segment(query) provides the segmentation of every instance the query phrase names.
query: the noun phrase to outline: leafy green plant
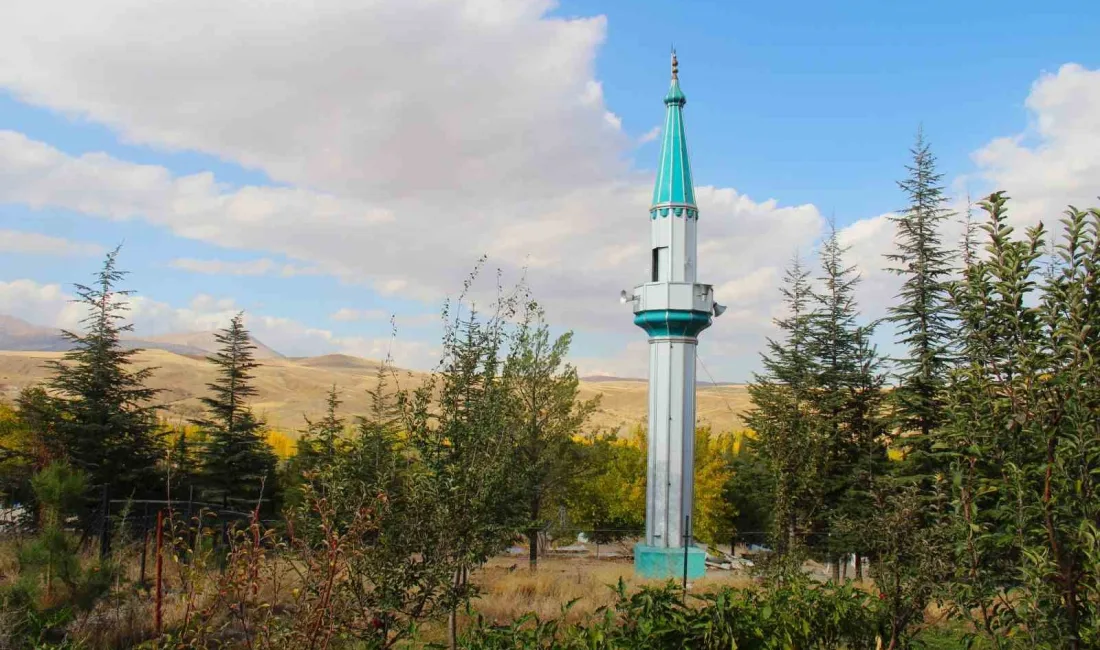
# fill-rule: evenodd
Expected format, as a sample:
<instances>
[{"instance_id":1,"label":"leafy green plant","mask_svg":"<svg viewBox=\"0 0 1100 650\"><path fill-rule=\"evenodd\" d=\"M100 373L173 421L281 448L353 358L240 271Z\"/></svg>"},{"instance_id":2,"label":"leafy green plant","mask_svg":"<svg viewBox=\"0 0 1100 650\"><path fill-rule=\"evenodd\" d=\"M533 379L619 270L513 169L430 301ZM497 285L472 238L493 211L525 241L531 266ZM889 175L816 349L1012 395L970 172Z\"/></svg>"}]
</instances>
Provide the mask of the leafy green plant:
<instances>
[{"instance_id":1,"label":"leafy green plant","mask_svg":"<svg viewBox=\"0 0 1100 650\"><path fill-rule=\"evenodd\" d=\"M984 255L970 255L962 279L952 287L952 300L959 317L964 360L953 373L947 390L946 421L936 447L951 459L957 570L948 590L959 611L994 647L1071 648L1096 647L1100 640L1100 549L1097 545L1096 524L1100 517L1096 477L1100 470L1100 364L1100 210L1067 209L1052 254L1043 268L1049 234L1041 223L1017 237L1007 218L1007 197L999 191L980 204L986 214Z\"/></svg>"},{"instance_id":2,"label":"leafy green plant","mask_svg":"<svg viewBox=\"0 0 1100 650\"><path fill-rule=\"evenodd\" d=\"M878 610L871 596L849 584L813 584L806 579L790 581L780 586L741 590L729 588L690 597L685 603L681 589L672 583L628 593L622 580L614 587L618 599L613 607L599 610L588 620L575 625L565 625L559 620L542 620L532 614L506 625L488 625L480 617L462 640L461 647L476 650L556 648L575 649L674 649L685 648L716 649L735 648L742 650L833 649L857 650L875 648Z\"/></svg>"},{"instance_id":3,"label":"leafy green plant","mask_svg":"<svg viewBox=\"0 0 1100 650\"><path fill-rule=\"evenodd\" d=\"M66 641L65 627L80 613L89 612L110 589L115 579L116 569L109 563L90 563L81 557L78 537L65 528L69 516L78 509L87 485L87 475L64 462L52 464L34 476L31 481L40 512L40 529L36 535L19 546L17 551L18 579L0 592L0 610L8 621L17 646Z\"/></svg>"}]
</instances>

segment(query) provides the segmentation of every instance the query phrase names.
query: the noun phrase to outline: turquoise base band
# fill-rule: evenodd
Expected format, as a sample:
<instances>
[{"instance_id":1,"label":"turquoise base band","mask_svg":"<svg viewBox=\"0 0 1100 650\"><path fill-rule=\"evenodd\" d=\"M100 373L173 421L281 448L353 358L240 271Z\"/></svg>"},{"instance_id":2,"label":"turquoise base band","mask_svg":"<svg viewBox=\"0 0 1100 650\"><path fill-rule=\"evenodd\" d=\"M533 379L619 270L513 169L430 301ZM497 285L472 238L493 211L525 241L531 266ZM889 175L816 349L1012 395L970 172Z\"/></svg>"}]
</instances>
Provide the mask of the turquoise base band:
<instances>
[{"instance_id":1,"label":"turquoise base band","mask_svg":"<svg viewBox=\"0 0 1100 650\"><path fill-rule=\"evenodd\" d=\"M711 314L706 312L683 310L654 310L635 313L634 324L642 328L652 337L694 337L711 325Z\"/></svg>"},{"instance_id":2,"label":"turquoise base band","mask_svg":"<svg viewBox=\"0 0 1100 650\"><path fill-rule=\"evenodd\" d=\"M685 548L663 548L648 546L639 542L634 548L634 558L635 574L639 577L646 579L680 579L684 578L685 562ZM687 549L687 579L695 579L702 578L705 574L705 553L702 549L692 546Z\"/></svg>"}]
</instances>

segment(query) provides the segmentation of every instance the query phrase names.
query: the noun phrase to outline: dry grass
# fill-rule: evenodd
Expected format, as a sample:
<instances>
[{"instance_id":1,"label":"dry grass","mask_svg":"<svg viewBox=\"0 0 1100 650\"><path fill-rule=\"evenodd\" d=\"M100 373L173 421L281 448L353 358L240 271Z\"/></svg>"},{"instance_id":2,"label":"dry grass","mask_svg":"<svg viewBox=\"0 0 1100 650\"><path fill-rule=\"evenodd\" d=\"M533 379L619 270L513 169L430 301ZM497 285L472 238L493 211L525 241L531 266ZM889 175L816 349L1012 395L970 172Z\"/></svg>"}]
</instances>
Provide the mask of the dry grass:
<instances>
[{"instance_id":1,"label":"dry grass","mask_svg":"<svg viewBox=\"0 0 1100 650\"><path fill-rule=\"evenodd\" d=\"M662 582L641 580L635 578L632 559L559 558L549 557L540 560L538 570L531 573L525 560L514 562L509 558L495 558L474 575L475 582L482 587L483 595L472 603L474 610L490 620L502 622L512 620L527 612L532 612L544 619L559 616L563 605L575 599L576 603L569 613L568 620L578 620L592 613L600 607L613 604L615 598L613 589L621 578L630 591L647 584L658 585ZM690 586L694 591L702 591L722 586L747 586L751 581L742 573L711 570L704 578L692 582Z\"/></svg>"},{"instance_id":2,"label":"dry grass","mask_svg":"<svg viewBox=\"0 0 1100 650\"><path fill-rule=\"evenodd\" d=\"M613 605L616 599L613 589L621 577L630 592L646 584L659 586L660 582L635 579L631 558L557 557L540 558L537 572L530 571L525 557L497 557L472 575L472 579L481 591L481 596L471 602L473 616L479 615L491 623L506 624L529 612L544 620L561 617L562 607L571 601L576 601L564 618L568 623L580 622L594 614L600 607ZM741 587L750 585L750 580L743 574L724 571L708 571L706 577L691 583L690 588L697 592L724 586ZM424 626L421 638L428 643L445 641L445 623L441 621ZM460 628L470 625L471 615L461 617Z\"/></svg>"},{"instance_id":3,"label":"dry grass","mask_svg":"<svg viewBox=\"0 0 1100 650\"><path fill-rule=\"evenodd\" d=\"M529 570L526 556L511 556L494 558L470 577L482 594L471 603L471 614L460 615L460 630L470 625L472 616L480 615L490 622L506 624L529 612L545 619L561 617L564 604L576 601L565 617L566 622L579 622L592 615L601 607L613 605L616 597L613 588L622 578L629 591L658 582L636 580L630 557L618 549L621 556L607 558L550 556L541 558L536 573ZM139 584L141 541L137 540L114 548L114 558L121 561L119 586L89 614L76 622L72 631L90 648L125 647L153 637L153 582L155 562L152 544L148 550L145 585ZM164 560L163 622L165 630L180 629L188 613L187 568L166 552ZM724 586L745 587L751 582L743 573L708 570L707 576L690 585L695 592ZM0 541L0 586L16 577L15 543ZM419 643L445 641L446 620L433 620L421 627ZM210 567L198 577L199 592L193 602L206 602L215 588L216 568ZM84 559L88 565L94 562L94 549L88 551ZM281 597L261 592L260 597L275 602ZM280 588L284 596L293 585L287 584Z\"/></svg>"}]
</instances>

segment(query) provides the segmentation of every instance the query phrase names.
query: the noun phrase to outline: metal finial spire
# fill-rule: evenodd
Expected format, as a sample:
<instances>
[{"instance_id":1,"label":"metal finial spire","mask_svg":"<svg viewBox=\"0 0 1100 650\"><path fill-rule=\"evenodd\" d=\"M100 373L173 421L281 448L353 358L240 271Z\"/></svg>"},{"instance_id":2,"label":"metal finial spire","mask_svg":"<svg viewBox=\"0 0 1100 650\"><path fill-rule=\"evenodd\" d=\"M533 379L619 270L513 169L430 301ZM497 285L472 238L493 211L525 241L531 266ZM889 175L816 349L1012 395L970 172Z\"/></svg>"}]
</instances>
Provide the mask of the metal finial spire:
<instances>
[{"instance_id":1,"label":"metal finial spire","mask_svg":"<svg viewBox=\"0 0 1100 650\"><path fill-rule=\"evenodd\" d=\"M672 80L678 80L678 62L676 52L673 47L671 54L671 62Z\"/></svg>"}]
</instances>

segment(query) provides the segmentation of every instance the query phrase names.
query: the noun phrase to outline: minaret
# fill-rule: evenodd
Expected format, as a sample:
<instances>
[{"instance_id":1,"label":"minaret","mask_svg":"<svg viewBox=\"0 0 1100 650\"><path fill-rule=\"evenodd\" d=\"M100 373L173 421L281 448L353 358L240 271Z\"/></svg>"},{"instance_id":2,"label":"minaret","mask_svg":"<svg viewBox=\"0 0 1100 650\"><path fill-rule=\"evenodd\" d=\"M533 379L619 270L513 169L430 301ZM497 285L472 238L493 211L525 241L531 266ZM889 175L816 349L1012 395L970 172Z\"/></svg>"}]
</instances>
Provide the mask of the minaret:
<instances>
[{"instance_id":1,"label":"minaret","mask_svg":"<svg viewBox=\"0 0 1100 650\"><path fill-rule=\"evenodd\" d=\"M712 317L724 309L714 303L712 286L696 283L697 228L698 216L682 117L686 99L679 86L677 57L673 51L671 88L665 98L666 114L660 163L650 210L650 281L635 287L633 295L623 292L623 301L633 301L634 323L645 330L649 337L649 365L648 458L645 541L635 546L635 570L642 578L682 577L686 569L689 578L703 576L705 552L693 546L686 550L686 518L693 515L696 347L699 333L710 326Z\"/></svg>"}]
</instances>

